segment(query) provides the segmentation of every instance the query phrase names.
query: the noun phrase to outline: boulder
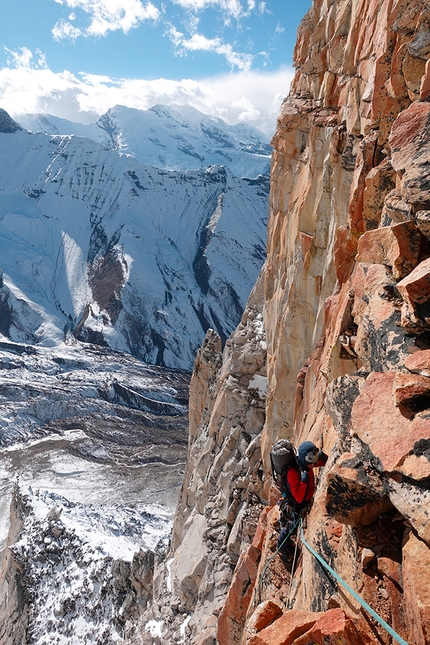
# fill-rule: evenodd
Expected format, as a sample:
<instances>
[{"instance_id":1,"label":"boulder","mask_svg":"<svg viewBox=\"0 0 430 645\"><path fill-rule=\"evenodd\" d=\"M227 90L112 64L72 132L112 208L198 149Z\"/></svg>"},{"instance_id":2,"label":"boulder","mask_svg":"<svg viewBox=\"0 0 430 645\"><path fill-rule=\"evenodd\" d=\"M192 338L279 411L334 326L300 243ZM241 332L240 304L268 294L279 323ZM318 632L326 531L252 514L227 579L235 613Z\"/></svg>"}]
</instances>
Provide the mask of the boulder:
<instances>
[{"instance_id":1,"label":"boulder","mask_svg":"<svg viewBox=\"0 0 430 645\"><path fill-rule=\"evenodd\" d=\"M411 455L405 459L402 467L402 471L405 476L416 481L422 481L426 480L430 478L430 462L427 456L423 455L415 456L417 455Z\"/></svg>"},{"instance_id":2,"label":"boulder","mask_svg":"<svg viewBox=\"0 0 430 645\"><path fill-rule=\"evenodd\" d=\"M415 352L406 358L404 365L406 369L413 373L422 375L430 378L430 350L424 350Z\"/></svg>"},{"instance_id":3,"label":"boulder","mask_svg":"<svg viewBox=\"0 0 430 645\"><path fill-rule=\"evenodd\" d=\"M298 610L290 610L284 614L271 625L262 630L256 635L249 640L248 645L290 645L295 642L295 639L304 634L311 628L322 614L318 613Z\"/></svg>"},{"instance_id":4,"label":"boulder","mask_svg":"<svg viewBox=\"0 0 430 645\"><path fill-rule=\"evenodd\" d=\"M397 287L405 302L413 309L415 304L422 304L430 300L430 258L428 258L420 263L420 264L397 284Z\"/></svg>"},{"instance_id":5,"label":"boulder","mask_svg":"<svg viewBox=\"0 0 430 645\"><path fill-rule=\"evenodd\" d=\"M430 210L420 210L415 213L415 221L417 226L422 234L428 239L430 239Z\"/></svg>"},{"instance_id":6,"label":"boulder","mask_svg":"<svg viewBox=\"0 0 430 645\"><path fill-rule=\"evenodd\" d=\"M351 420L353 432L370 450L373 455L378 461L381 472L403 472L402 466L407 456L413 452L415 444L424 439L430 439L430 425L428 420L417 414L413 419L404 416L394 402L392 397L393 385L396 376L395 372L375 373L369 375L352 407Z\"/></svg>"},{"instance_id":7,"label":"boulder","mask_svg":"<svg viewBox=\"0 0 430 645\"><path fill-rule=\"evenodd\" d=\"M412 272L401 280L397 286L398 290L404 301L401 323L407 333L419 333L427 330L430 326L430 257L420 263Z\"/></svg>"},{"instance_id":8,"label":"boulder","mask_svg":"<svg viewBox=\"0 0 430 645\"><path fill-rule=\"evenodd\" d=\"M254 629L258 632L268 626L281 616L283 612L281 607L270 599L259 604L256 608L248 622L249 629Z\"/></svg>"},{"instance_id":9,"label":"boulder","mask_svg":"<svg viewBox=\"0 0 430 645\"><path fill-rule=\"evenodd\" d=\"M360 238L358 242L356 261L371 264L382 264L390 267L395 278L399 279L409 274L418 263L421 247L421 233L412 220L365 232Z\"/></svg>"},{"instance_id":10,"label":"boulder","mask_svg":"<svg viewBox=\"0 0 430 645\"><path fill-rule=\"evenodd\" d=\"M381 480L372 473L366 471L361 461L354 455L346 452L333 467L328 474L326 500L327 512L339 522L353 526L369 525L383 513L391 507L390 503L384 492Z\"/></svg>"},{"instance_id":11,"label":"boulder","mask_svg":"<svg viewBox=\"0 0 430 645\"><path fill-rule=\"evenodd\" d=\"M430 378L416 374L396 373L393 383L393 399L396 406L407 406L411 411L411 415L415 411L419 411L420 404L425 409L430 406Z\"/></svg>"},{"instance_id":12,"label":"boulder","mask_svg":"<svg viewBox=\"0 0 430 645\"><path fill-rule=\"evenodd\" d=\"M398 193L396 189L394 189L386 196L382 210L381 217L381 222L399 223L411 220L412 211L412 207L403 199L402 195Z\"/></svg>"},{"instance_id":13,"label":"boulder","mask_svg":"<svg viewBox=\"0 0 430 645\"><path fill-rule=\"evenodd\" d=\"M399 482L394 479L390 479L389 496L392 503L401 514L411 525L421 539L430 545L430 516L429 512L430 504L430 490L418 485L414 485L414 481ZM408 469L407 463L404 469ZM416 474L414 471L414 478Z\"/></svg>"},{"instance_id":14,"label":"boulder","mask_svg":"<svg viewBox=\"0 0 430 645\"><path fill-rule=\"evenodd\" d=\"M341 608L333 608L324 613L316 622L306 634L294 640L293 645L312 645L316 644L333 645L372 645L375 641L371 639L361 630L359 631L351 618L349 618Z\"/></svg>"}]
</instances>

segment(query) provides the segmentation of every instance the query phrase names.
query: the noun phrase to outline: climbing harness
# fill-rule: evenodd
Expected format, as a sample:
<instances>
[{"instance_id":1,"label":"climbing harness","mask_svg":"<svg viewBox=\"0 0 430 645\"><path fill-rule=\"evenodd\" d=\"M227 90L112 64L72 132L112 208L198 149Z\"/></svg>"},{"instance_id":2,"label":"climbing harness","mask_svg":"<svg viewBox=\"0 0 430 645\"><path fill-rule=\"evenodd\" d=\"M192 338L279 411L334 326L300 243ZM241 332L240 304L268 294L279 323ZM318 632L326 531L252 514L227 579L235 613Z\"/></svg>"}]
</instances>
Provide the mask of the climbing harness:
<instances>
[{"instance_id":1,"label":"climbing harness","mask_svg":"<svg viewBox=\"0 0 430 645\"><path fill-rule=\"evenodd\" d=\"M392 636L399 645L408 645L408 643L403 639L363 600L330 566L309 544L304 537L303 525L301 523L300 528L300 537L303 544L307 549L330 574L346 589L377 622Z\"/></svg>"}]
</instances>

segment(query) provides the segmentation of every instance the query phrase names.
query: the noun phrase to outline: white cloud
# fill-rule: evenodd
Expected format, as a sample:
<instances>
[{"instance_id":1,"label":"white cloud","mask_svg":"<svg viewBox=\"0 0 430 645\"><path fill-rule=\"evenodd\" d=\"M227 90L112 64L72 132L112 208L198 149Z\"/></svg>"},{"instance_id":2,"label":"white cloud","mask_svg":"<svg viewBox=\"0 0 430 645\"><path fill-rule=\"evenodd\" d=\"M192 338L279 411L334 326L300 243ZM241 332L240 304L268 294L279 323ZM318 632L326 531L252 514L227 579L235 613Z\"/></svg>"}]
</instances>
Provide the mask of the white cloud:
<instances>
[{"instance_id":1,"label":"white cloud","mask_svg":"<svg viewBox=\"0 0 430 645\"><path fill-rule=\"evenodd\" d=\"M283 98L288 94L293 72L290 68L284 67L274 72L264 73L247 70L198 80L185 79L178 81L162 78L153 80L135 79L113 79L109 77L83 74L76 76L69 72L55 73L47 68L34 68L31 64L34 58L30 51L18 53L9 52L15 66L0 69L0 105L19 121L19 114L26 112L45 112L74 121L88 123L94 121L111 107L118 104L145 110L156 104L188 104L207 114L219 117L232 124L245 121L259 128L270 135L274 133L277 115Z\"/></svg>"},{"instance_id":2,"label":"white cloud","mask_svg":"<svg viewBox=\"0 0 430 645\"><path fill-rule=\"evenodd\" d=\"M223 56L232 69L247 71L251 68L256 56L251 54L238 51L234 44L227 42L219 35L209 38L198 32L200 13L211 7L221 12L224 19L224 25L230 24L232 19L238 20L248 17L254 12L261 13L265 11L265 3L254 0L170 0L187 12L185 34L166 21L167 11L166 5L161 3L161 11L149 0L55 0L55 2L72 10L66 19L59 20L51 31L55 41L69 40L75 41L79 38L92 36L99 37L106 36L109 32L121 30L125 33L146 20L158 21L164 20L166 28L165 33L174 45L176 55L183 56L190 52L203 51ZM78 21L78 16L75 10L79 10L89 17L89 24L82 26Z\"/></svg>"},{"instance_id":3,"label":"white cloud","mask_svg":"<svg viewBox=\"0 0 430 645\"><path fill-rule=\"evenodd\" d=\"M210 7L215 7L220 9L235 18L241 17L246 11L240 0L173 0L174 3L184 8L195 12L204 10Z\"/></svg>"},{"instance_id":4,"label":"white cloud","mask_svg":"<svg viewBox=\"0 0 430 645\"><path fill-rule=\"evenodd\" d=\"M233 70L236 66L240 71L246 71L251 68L254 57L254 55L236 52L230 43L224 43L219 37L208 39L203 35L196 33L192 35L190 39L186 39L184 35L173 27L167 32L176 48L177 54L183 55L190 51L203 51L215 53L224 56Z\"/></svg>"},{"instance_id":5,"label":"white cloud","mask_svg":"<svg viewBox=\"0 0 430 645\"><path fill-rule=\"evenodd\" d=\"M65 39L75 40L79 37L84 35L84 32L80 29L75 27L69 22L62 20L55 24L52 30L54 40L59 41Z\"/></svg>"},{"instance_id":6,"label":"white cloud","mask_svg":"<svg viewBox=\"0 0 430 645\"><path fill-rule=\"evenodd\" d=\"M81 36L104 36L111 31L121 30L125 33L136 27L145 20L155 20L159 18L161 12L150 2L144 4L139 0L54 0L59 4L64 5L71 9L80 9L90 17L90 24L84 29L78 28L64 20L59 21L51 31L55 40L70 39L75 40ZM75 20L77 14L71 13L68 20Z\"/></svg>"},{"instance_id":7,"label":"white cloud","mask_svg":"<svg viewBox=\"0 0 430 645\"><path fill-rule=\"evenodd\" d=\"M45 54L38 49L35 50L35 54L25 47L20 48L17 52L4 47L6 54L8 65L12 67L21 68L43 69L47 68L46 58Z\"/></svg>"},{"instance_id":8,"label":"white cloud","mask_svg":"<svg viewBox=\"0 0 430 645\"><path fill-rule=\"evenodd\" d=\"M178 5L191 12L198 13L212 7L221 11L227 19L233 18L239 21L242 18L249 17L253 11L257 11L259 13L264 13L266 10L266 2L258 2L255 0L246 0L242 2L241 0L172 0L174 4Z\"/></svg>"}]
</instances>

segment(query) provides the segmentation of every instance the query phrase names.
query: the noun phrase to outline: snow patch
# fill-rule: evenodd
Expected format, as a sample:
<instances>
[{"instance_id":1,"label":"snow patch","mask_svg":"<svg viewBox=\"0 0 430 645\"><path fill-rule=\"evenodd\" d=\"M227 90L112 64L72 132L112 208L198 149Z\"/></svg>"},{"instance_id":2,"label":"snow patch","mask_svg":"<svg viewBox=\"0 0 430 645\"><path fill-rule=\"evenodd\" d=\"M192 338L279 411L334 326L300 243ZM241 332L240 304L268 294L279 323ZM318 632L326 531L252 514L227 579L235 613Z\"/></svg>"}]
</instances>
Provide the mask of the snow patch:
<instances>
[{"instance_id":1,"label":"snow patch","mask_svg":"<svg viewBox=\"0 0 430 645\"><path fill-rule=\"evenodd\" d=\"M186 644L186 629L191 619L191 615L188 615L180 627L180 636L181 638L180 643Z\"/></svg>"},{"instance_id":2,"label":"snow patch","mask_svg":"<svg viewBox=\"0 0 430 645\"><path fill-rule=\"evenodd\" d=\"M268 380L266 376L254 375L252 379L250 380L249 385L249 389L257 389L261 398L265 398L267 395Z\"/></svg>"},{"instance_id":3,"label":"snow patch","mask_svg":"<svg viewBox=\"0 0 430 645\"><path fill-rule=\"evenodd\" d=\"M92 300L87 279L87 267L83 257L82 249L78 245L67 232L62 231L63 247L65 269L69 291L73 298L73 305L75 317L81 315L85 307Z\"/></svg>"},{"instance_id":4,"label":"snow patch","mask_svg":"<svg viewBox=\"0 0 430 645\"><path fill-rule=\"evenodd\" d=\"M162 637L162 633L163 621L162 621L151 620L146 623L144 628L145 630L146 631L150 633L151 637L155 638L156 637Z\"/></svg>"},{"instance_id":5,"label":"snow patch","mask_svg":"<svg viewBox=\"0 0 430 645\"><path fill-rule=\"evenodd\" d=\"M167 572L166 581L166 585L168 592L172 592L173 588L173 575L172 571L171 566L174 560L174 558L170 558L166 560L166 568Z\"/></svg>"}]
</instances>

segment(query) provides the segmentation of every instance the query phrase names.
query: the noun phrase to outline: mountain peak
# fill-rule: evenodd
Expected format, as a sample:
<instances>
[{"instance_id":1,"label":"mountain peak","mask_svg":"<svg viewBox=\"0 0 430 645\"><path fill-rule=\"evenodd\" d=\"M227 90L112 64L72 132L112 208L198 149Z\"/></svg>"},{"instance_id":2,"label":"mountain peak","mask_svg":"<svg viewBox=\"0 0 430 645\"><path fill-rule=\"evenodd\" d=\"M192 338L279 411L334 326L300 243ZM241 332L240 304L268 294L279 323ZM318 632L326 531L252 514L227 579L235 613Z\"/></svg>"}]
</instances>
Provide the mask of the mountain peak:
<instances>
[{"instance_id":1,"label":"mountain peak","mask_svg":"<svg viewBox=\"0 0 430 645\"><path fill-rule=\"evenodd\" d=\"M163 169L184 171L201 169L213 165L225 165L238 177L254 178L269 172L271 152L268 137L257 129L245 123L230 125L220 118L207 115L195 108L187 105L168 105L158 104L146 110L117 105L111 108L93 124L78 124L48 115L20 115L19 120L22 126L28 130L53 134L74 134L95 140L105 148L132 155L143 164Z\"/></svg>"},{"instance_id":2,"label":"mountain peak","mask_svg":"<svg viewBox=\"0 0 430 645\"><path fill-rule=\"evenodd\" d=\"M10 116L5 110L0 108L0 133L4 133L6 134L18 132L24 130L17 122L13 120Z\"/></svg>"}]
</instances>

